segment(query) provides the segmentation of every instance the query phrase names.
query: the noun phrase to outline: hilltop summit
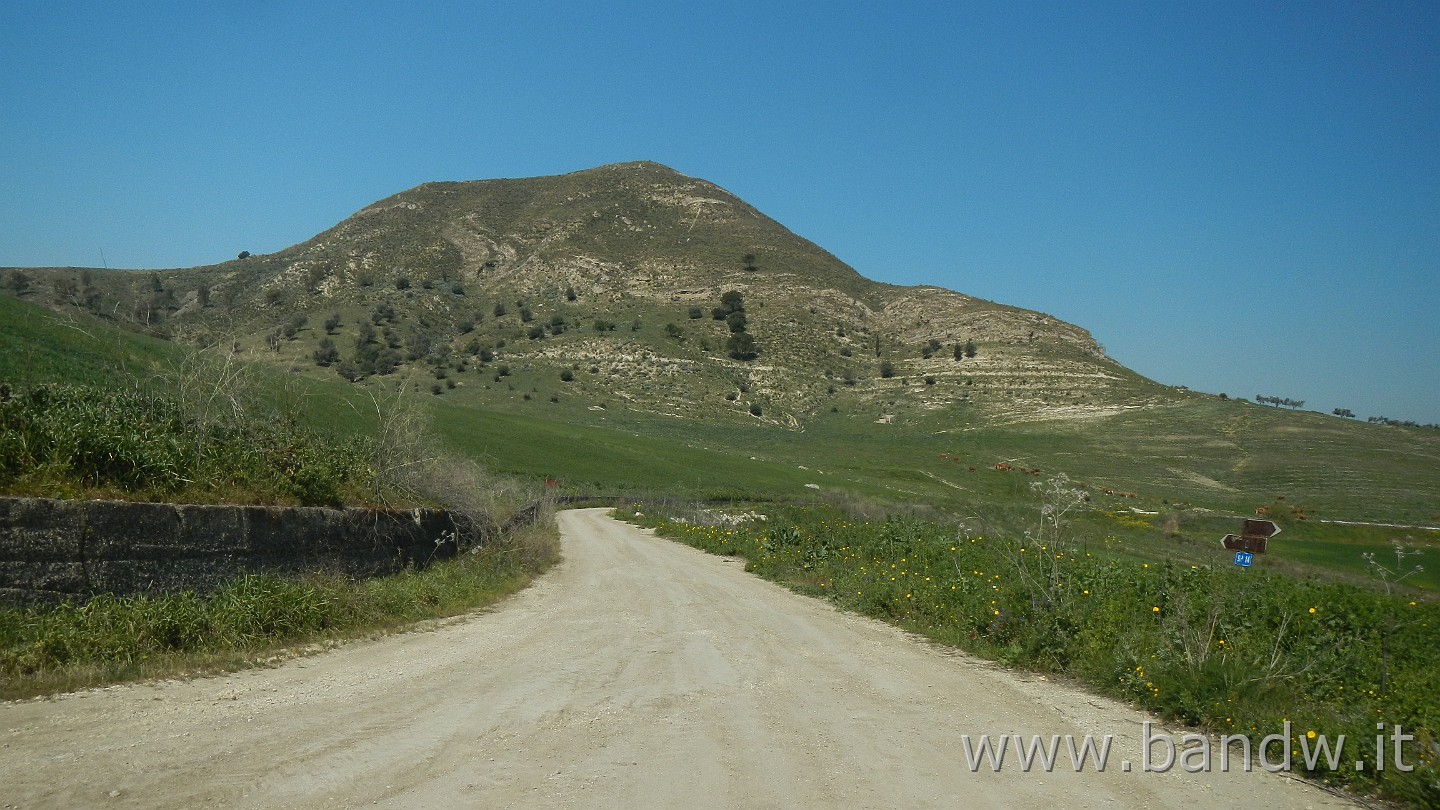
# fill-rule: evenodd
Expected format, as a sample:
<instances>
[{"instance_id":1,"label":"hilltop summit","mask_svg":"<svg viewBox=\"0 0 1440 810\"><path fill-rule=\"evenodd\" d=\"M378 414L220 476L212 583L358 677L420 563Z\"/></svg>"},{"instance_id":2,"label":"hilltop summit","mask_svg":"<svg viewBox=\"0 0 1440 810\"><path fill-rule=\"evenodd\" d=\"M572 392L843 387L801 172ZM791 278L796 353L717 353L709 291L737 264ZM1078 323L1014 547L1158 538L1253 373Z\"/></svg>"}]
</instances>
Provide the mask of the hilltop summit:
<instances>
[{"instance_id":1,"label":"hilltop summit","mask_svg":"<svg viewBox=\"0 0 1440 810\"><path fill-rule=\"evenodd\" d=\"M514 379L547 381L566 373L566 395L687 417L765 419L798 426L823 409L886 422L912 413L962 408L973 417L1032 418L1103 413L1164 392L1108 359L1087 331L1038 312L1001 305L933 286L901 287L875 282L713 183L683 175L659 163L638 161L537 178L427 183L377 201L319 235L277 253L187 270L105 273L88 305L174 336L205 342L224 332L256 357L357 380L394 374L441 381L447 394L458 376L480 368L489 385L466 381L462 395L484 401L513 398ZM738 292L741 315L721 299Z\"/></svg>"}]
</instances>

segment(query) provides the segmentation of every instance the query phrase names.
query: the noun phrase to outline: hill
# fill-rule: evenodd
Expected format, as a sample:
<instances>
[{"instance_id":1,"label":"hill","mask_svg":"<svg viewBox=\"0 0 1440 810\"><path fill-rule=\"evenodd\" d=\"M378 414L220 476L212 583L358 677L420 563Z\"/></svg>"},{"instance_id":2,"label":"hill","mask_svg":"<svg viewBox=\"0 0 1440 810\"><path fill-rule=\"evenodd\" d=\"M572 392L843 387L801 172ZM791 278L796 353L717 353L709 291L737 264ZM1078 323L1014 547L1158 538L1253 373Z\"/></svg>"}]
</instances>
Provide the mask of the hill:
<instances>
[{"instance_id":1,"label":"hill","mask_svg":"<svg viewBox=\"0 0 1440 810\"><path fill-rule=\"evenodd\" d=\"M1357 424L1316 414L1293 413L1157 385L1108 359L1086 330L1045 315L933 287L899 287L873 282L723 189L653 163L624 163L555 177L426 184L378 201L310 240L281 251L198 268L144 271L55 268L7 271L4 286L19 297L66 313L194 345L234 345L249 359L342 387L400 380L433 402L441 431L501 471L564 479L577 489L806 497L817 487L962 509L978 499L1023 497L1020 482L968 477L971 468L1063 472L1113 496L1118 508L1157 512L1185 503L1235 516L1287 499L1309 517L1433 524L1440 485L1440 438L1431 431Z\"/></svg>"},{"instance_id":2,"label":"hill","mask_svg":"<svg viewBox=\"0 0 1440 810\"><path fill-rule=\"evenodd\" d=\"M328 366L352 379L378 374L462 375L479 367L489 372L491 388L459 375L475 402L513 401L514 379L497 391L493 379L499 366L535 385L571 370L567 393L597 405L704 419L760 419L796 427L831 407L875 420L974 403L986 417L1105 413L1173 397L1108 359L1086 331L1045 315L930 287L903 288L873 282L722 189L653 163L630 163L548 178L426 184L379 201L311 240L272 255L250 256L212 267L146 272L75 270L30 271L34 298L95 313L186 342L238 340L251 355L306 366L327 337L336 347ZM735 350L722 297L737 291L753 353Z\"/></svg>"}]
</instances>

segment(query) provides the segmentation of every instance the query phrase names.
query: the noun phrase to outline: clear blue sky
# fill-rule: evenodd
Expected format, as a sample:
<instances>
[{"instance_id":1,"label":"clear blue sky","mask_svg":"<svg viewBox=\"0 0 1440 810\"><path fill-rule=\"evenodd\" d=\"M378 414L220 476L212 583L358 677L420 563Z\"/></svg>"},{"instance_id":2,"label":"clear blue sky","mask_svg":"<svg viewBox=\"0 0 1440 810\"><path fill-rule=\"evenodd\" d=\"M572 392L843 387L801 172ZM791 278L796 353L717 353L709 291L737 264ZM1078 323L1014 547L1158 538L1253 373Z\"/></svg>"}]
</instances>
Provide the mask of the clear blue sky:
<instances>
[{"instance_id":1,"label":"clear blue sky","mask_svg":"<svg viewBox=\"0 0 1440 810\"><path fill-rule=\"evenodd\" d=\"M721 185L876 280L931 285L1049 313L1090 329L1115 359L1158 381L1237 396L1272 395L1306 400L1308 408L1440 423L1440 3L1423 2L1047 3L346 2L88 3L0 1L0 266L101 265L153 269L214 263L242 251L271 252L308 238L375 200L423 182L558 174L618 161L654 160Z\"/></svg>"}]
</instances>

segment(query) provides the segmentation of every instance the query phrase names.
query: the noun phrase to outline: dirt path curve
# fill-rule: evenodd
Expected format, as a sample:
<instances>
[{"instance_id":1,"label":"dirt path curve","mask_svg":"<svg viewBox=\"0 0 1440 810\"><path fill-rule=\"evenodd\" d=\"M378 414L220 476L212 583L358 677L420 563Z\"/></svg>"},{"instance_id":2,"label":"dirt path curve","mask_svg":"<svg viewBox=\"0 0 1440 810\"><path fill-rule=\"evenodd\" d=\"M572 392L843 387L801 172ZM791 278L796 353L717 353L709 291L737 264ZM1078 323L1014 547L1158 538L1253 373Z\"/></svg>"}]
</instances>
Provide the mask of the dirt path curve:
<instances>
[{"instance_id":1,"label":"dirt path curve","mask_svg":"<svg viewBox=\"0 0 1440 810\"><path fill-rule=\"evenodd\" d=\"M1141 773L1140 713L1065 686L1021 676L921 643L886 625L844 614L743 573L738 564L650 536L591 509L561 514L565 562L496 610L432 630L352 645L270 669L186 682L112 688L50 700L0 705L0 807L610 807L623 808L712 807L1340 807L1346 803L1301 782L1269 773ZM967 769L961 734L1116 734L1107 770L1020 771L1012 749L1001 772Z\"/></svg>"}]
</instances>

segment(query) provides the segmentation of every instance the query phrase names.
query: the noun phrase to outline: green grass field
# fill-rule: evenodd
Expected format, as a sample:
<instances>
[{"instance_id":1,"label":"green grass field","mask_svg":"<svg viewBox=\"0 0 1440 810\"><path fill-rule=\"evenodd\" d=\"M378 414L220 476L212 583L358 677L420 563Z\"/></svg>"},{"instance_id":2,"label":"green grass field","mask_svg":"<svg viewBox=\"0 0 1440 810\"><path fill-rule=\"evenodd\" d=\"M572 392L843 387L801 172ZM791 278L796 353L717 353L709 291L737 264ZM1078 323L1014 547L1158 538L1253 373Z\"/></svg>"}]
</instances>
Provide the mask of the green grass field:
<instances>
[{"instance_id":1,"label":"green grass field","mask_svg":"<svg viewBox=\"0 0 1440 810\"><path fill-rule=\"evenodd\" d=\"M1438 533L1423 529L1334 526L1325 520L1440 526L1440 431L1359 424L1319 414L1292 412L1200 395L1182 396L1169 405L1130 408L1102 418L1005 423L978 406L958 403L940 410L903 413L893 424L878 423L872 413L842 408L820 411L800 429L750 417L738 407L709 420L681 419L629 407L622 399L585 394L546 371L516 367L511 375L495 382L493 365L458 375L463 384L436 397L424 372L396 374L353 386L299 358L289 371L257 365L250 376L259 399L310 428L338 436L368 434L376 425L375 397L402 381L445 444L496 473L558 482L561 494L683 499L867 502L879 509L922 507L955 519L1023 533L1032 483L1060 472L1088 489L1092 514L1080 520L1093 544L1158 559L1212 561L1226 556L1218 539L1261 508L1284 529L1260 564L1302 577L1323 574L1366 580L1363 551L1385 554L1396 539L1435 555ZM127 332L93 319L70 318L0 295L0 381L78 380L133 385L184 364L186 354L173 344ZM1440 589L1440 563L1430 562L1430 571L1409 581L1426 591Z\"/></svg>"}]
</instances>

